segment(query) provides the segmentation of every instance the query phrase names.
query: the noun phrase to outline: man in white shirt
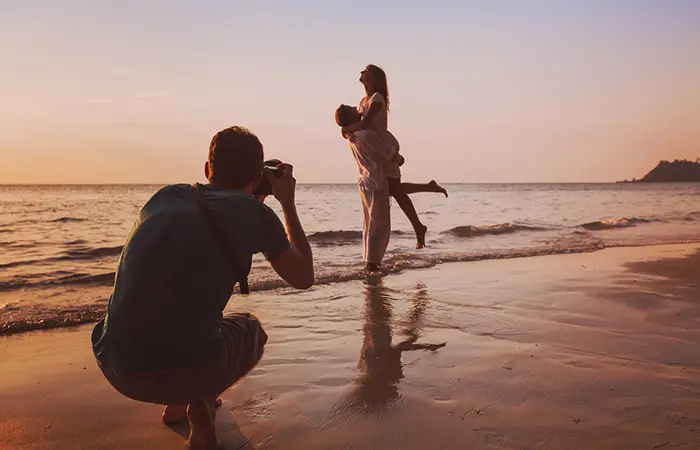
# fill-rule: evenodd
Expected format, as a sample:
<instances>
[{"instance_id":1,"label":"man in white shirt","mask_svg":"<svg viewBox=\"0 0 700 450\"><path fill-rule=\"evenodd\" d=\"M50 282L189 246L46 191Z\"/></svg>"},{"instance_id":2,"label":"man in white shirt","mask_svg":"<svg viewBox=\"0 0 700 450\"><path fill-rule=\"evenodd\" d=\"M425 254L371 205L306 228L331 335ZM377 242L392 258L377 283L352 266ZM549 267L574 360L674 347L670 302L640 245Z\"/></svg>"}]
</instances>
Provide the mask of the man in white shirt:
<instances>
[{"instance_id":1,"label":"man in white shirt","mask_svg":"<svg viewBox=\"0 0 700 450\"><path fill-rule=\"evenodd\" d=\"M363 254L367 271L377 271L386 251L390 235L390 196L386 168L386 163L396 157L398 149L384 140L373 130L361 130L353 133L349 136L350 146L358 166L360 176L358 180L363 208ZM336 121L339 126L347 126L360 121L361 117L359 113L353 106L341 105L336 111Z\"/></svg>"}]
</instances>

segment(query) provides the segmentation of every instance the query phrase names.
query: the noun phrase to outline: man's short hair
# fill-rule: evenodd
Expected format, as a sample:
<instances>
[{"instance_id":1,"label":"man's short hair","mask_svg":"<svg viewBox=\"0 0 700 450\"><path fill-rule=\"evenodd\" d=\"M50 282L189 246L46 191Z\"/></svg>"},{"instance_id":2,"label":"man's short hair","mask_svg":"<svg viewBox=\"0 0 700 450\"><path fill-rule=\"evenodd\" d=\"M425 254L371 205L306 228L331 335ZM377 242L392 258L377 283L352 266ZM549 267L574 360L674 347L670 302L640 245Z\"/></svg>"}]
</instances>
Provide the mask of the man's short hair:
<instances>
[{"instance_id":1,"label":"man's short hair","mask_svg":"<svg viewBox=\"0 0 700 450\"><path fill-rule=\"evenodd\" d=\"M233 126L220 131L212 138L209 149L208 159L210 171L210 181L235 188L242 189L260 177L264 158L263 146L257 136L244 127Z\"/></svg>"},{"instance_id":2,"label":"man's short hair","mask_svg":"<svg viewBox=\"0 0 700 450\"><path fill-rule=\"evenodd\" d=\"M358 111L354 107L347 105L340 105L337 109L335 113L335 117L336 123L340 126L346 126L351 125L360 121L361 117Z\"/></svg>"}]
</instances>

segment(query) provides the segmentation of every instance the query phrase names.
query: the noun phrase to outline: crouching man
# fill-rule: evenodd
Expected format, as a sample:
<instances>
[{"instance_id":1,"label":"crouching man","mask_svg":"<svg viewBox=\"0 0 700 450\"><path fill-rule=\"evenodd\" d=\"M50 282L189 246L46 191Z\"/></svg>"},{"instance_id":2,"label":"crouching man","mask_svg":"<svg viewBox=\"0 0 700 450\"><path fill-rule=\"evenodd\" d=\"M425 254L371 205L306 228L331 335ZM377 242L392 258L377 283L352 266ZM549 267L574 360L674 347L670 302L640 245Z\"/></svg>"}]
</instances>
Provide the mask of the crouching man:
<instances>
[{"instance_id":1,"label":"crouching man","mask_svg":"<svg viewBox=\"0 0 700 450\"><path fill-rule=\"evenodd\" d=\"M312 252L295 208L295 182L290 165L281 165L282 176L278 178L263 168L263 146L256 136L243 127L231 127L216 134L211 141L205 172L209 185L171 185L158 190L142 209L122 251L106 316L94 329L92 336L93 350L99 366L110 384L123 395L139 401L167 405L161 419L168 424L190 420L189 448L208 449L220 446L215 434L214 413L218 396L249 372L261 359L267 337L258 319L249 314L222 314L237 282L245 289L253 253L263 253L277 274L294 288L307 289L315 282ZM267 177L284 213L285 227L274 212L252 193L263 176Z\"/></svg>"}]
</instances>

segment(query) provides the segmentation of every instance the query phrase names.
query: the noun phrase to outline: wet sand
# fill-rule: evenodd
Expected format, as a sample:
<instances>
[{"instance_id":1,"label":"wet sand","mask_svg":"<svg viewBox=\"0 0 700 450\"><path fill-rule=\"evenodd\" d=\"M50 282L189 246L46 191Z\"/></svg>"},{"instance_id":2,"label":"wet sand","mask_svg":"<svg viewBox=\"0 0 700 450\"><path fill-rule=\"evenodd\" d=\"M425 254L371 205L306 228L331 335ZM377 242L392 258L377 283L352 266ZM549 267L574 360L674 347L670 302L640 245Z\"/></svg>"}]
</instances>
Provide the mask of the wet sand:
<instances>
[{"instance_id":1,"label":"wet sand","mask_svg":"<svg viewBox=\"0 0 700 450\"><path fill-rule=\"evenodd\" d=\"M299 449L494 449L700 449L700 255L698 246L672 246L609 249L594 253L449 264L380 279L323 286L303 293L263 294L232 298L231 310L250 310L263 321L270 337L263 362L244 380L223 395L224 404L217 416L219 431L228 448ZM171 429L159 423L160 406L141 404L119 396L103 379L92 358L89 341L91 326L31 333L0 337L0 448L82 449L105 448L183 448L186 429Z\"/></svg>"}]
</instances>

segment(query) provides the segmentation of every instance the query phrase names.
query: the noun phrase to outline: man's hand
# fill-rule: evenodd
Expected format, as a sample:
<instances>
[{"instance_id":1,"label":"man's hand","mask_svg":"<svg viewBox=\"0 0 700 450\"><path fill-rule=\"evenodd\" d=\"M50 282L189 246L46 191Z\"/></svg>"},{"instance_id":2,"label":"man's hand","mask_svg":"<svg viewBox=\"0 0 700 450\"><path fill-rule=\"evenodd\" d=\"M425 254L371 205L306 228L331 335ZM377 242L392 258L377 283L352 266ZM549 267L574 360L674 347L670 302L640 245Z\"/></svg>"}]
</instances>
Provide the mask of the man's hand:
<instances>
[{"instance_id":1,"label":"man's hand","mask_svg":"<svg viewBox=\"0 0 700 450\"><path fill-rule=\"evenodd\" d=\"M348 140L352 143L354 143L356 142L356 138L353 133L344 131L344 128L341 128L341 134L343 138Z\"/></svg>"},{"instance_id":2,"label":"man's hand","mask_svg":"<svg viewBox=\"0 0 700 450\"><path fill-rule=\"evenodd\" d=\"M299 219L294 201L296 181L293 176L293 166L284 163L276 166L283 170L283 175L277 179L268 169L265 174L270 181L274 195L280 203L284 214L286 231L291 247L277 259L270 262L274 270L288 283L292 286L299 289L306 289L312 286L314 282L314 271L312 250Z\"/></svg>"},{"instance_id":3,"label":"man's hand","mask_svg":"<svg viewBox=\"0 0 700 450\"><path fill-rule=\"evenodd\" d=\"M404 164L405 160L403 156L401 155L402 154L396 153L392 159L398 166L402 166Z\"/></svg>"},{"instance_id":4,"label":"man's hand","mask_svg":"<svg viewBox=\"0 0 700 450\"><path fill-rule=\"evenodd\" d=\"M293 166L289 164L283 163L277 166L277 167L283 170L283 174L280 178L276 178L269 169L264 169L264 173L270 182L272 186L273 193L275 197L280 203L283 206L290 204L294 204L295 196L295 189L296 181L293 175Z\"/></svg>"}]
</instances>

